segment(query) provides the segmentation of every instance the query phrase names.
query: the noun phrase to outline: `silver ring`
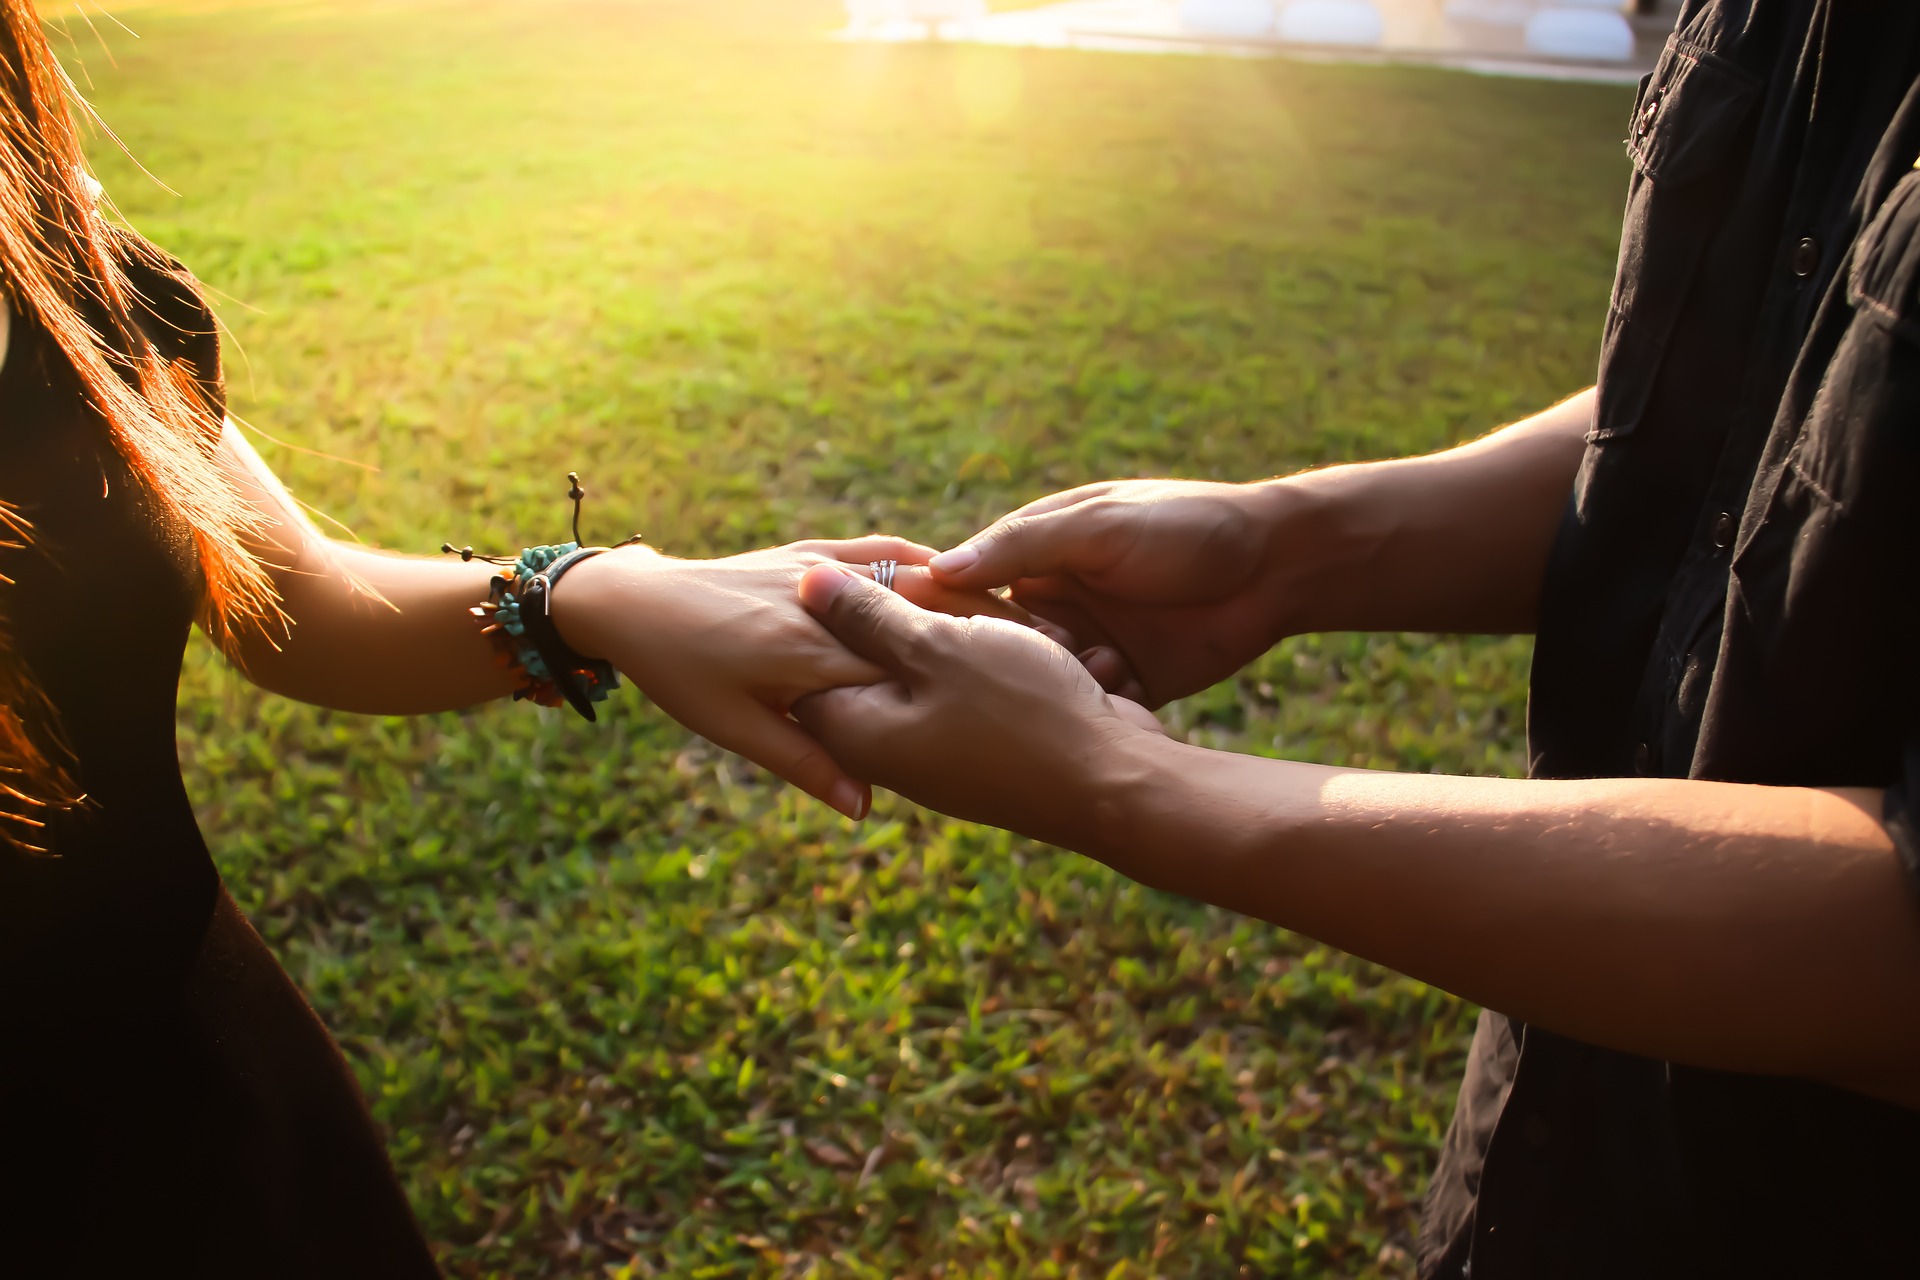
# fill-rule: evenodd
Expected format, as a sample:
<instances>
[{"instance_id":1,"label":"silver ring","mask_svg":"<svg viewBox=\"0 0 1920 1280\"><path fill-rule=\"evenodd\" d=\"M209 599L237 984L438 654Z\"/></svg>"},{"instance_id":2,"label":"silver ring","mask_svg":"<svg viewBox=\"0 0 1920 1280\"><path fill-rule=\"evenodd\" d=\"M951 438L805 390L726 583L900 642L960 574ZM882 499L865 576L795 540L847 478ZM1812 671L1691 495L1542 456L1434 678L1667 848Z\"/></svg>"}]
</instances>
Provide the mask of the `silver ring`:
<instances>
[{"instance_id":1,"label":"silver ring","mask_svg":"<svg viewBox=\"0 0 1920 1280\"><path fill-rule=\"evenodd\" d=\"M899 561L893 560L877 560L869 563L876 584L890 591L895 589L894 585Z\"/></svg>"}]
</instances>

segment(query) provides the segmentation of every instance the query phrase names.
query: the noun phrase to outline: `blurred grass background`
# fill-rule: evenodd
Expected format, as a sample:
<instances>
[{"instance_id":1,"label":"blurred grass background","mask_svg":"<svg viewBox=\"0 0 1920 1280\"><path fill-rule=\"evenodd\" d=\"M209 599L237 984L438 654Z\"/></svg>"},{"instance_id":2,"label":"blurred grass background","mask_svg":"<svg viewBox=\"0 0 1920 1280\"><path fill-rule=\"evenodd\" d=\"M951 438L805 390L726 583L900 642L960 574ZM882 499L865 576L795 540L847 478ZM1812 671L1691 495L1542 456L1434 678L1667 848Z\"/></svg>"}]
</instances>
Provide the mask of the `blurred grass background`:
<instances>
[{"instance_id":1,"label":"blurred grass background","mask_svg":"<svg viewBox=\"0 0 1920 1280\"><path fill-rule=\"evenodd\" d=\"M684 555L883 528L944 545L1031 496L1099 477L1164 473L1231 479L1446 445L1541 405L1590 379L1616 239L1627 90L1385 68L826 42L839 6L802 0L287 3L186 1L116 8L126 22L59 20L67 60L156 185L102 140L94 154L118 206L218 291L235 410L275 438L377 467L369 472L262 441L295 491L371 543L428 552L445 539L504 548L561 534L565 470L587 476L589 537L643 531ZM1439 992L1266 926L1139 889L1082 860L886 799L858 829L695 740L629 693L599 729L517 705L401 722L329 714L259 695L196 647L181 696L182 760L228 883L346 1047L451 1276L1405 1276L1421 1188L1449 1113L1472 1011ZM1344 634L1295 640L1169 715L1178 733L1232 749L1384 768L1519 773L1527 643Z\"/></svg>"}]
</instances>

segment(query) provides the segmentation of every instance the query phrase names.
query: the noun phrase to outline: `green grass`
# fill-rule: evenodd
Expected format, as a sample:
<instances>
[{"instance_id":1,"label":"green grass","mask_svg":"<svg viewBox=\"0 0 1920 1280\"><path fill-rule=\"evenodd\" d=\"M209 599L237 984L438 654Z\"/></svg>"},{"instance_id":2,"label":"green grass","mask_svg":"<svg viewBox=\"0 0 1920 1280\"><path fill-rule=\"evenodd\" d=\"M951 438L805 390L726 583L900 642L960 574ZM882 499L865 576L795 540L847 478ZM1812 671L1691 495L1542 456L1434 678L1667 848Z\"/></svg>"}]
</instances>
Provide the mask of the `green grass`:
<instances>
[{"instance_id":1,"label":"green grass","mask_svg":"<svg viewBox=\"0 0 1920 1280\"><path fill-rule=\"evenodd\" d=\"M81 27L70 50L107 118L174 197L98 147L111 194L223 295L235 409L276 437L378 466L372 473L265 445L296 491L377 544L428 551L444 539L514 547L562 529L564 470L589 477L588 527L603 538L637 528L684 554L885 528L944 544L1035 494L1112 474L1257 477L1309 464L1439 447L1541 404L1589 379L1614 251L1627 91L1396 69L825 43L837 5L687 2L135 8L107 58ZM329 714L258 695L196 648L182 692L182 757L219 863L240 900L347 1048L422 1218L452 1276L1404 1276L1419 1193L1449 1112L1471 1011L1440 992L1258 923L1143 890L1081 860L886 799L859 829L719 754L628 695L600 729L518 706L394 722ZM1526 643L1335 635L1294 641L1170 715L1181 733L1229 748L1374 767L1499 773L1521 770Z\"/></svg>"}]
</instances>

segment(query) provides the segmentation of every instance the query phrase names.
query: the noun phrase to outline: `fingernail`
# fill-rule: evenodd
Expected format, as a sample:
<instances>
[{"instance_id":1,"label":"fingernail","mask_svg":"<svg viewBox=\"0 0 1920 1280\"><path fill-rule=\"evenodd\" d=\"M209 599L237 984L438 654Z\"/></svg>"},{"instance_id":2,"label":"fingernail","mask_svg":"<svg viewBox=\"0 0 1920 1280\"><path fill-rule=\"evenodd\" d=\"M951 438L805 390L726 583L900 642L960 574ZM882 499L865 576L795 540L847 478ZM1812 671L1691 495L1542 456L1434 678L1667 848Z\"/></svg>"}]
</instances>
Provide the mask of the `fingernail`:
<instances>
[{"instance_id":1,"label":"fingernail","mask_svg":"<svg viewBox=\"0 0 1920 1280\"><path fill-rule=\"evenodd\" d=\"M930 559L929 564L936 571L945 574L959 574L979 562L979 551L973 545L963 545L937 554Z\"/></svg>"},{"instance_id":2,"label":"fingernail","mask_svg":"<svg viewBox=\"0 0 1920 1280\"><path fill-rule=\"evenodd\" d=\"M852 782L844 780L837 783L831 788L828 799L831 806L854 822L865 819L871 803L870 793L864 788Z\"/></svg>"}]
</instances>

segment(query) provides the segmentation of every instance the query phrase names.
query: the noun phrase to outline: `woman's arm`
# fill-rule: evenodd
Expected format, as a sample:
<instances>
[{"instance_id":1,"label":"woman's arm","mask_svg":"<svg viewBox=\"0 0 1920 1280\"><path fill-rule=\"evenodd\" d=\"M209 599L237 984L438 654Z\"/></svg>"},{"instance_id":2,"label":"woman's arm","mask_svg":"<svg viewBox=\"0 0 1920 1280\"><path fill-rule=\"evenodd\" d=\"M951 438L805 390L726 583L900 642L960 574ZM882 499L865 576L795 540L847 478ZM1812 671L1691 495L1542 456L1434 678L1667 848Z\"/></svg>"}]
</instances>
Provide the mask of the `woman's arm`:
<instances>
[{"instance_id":1,"label":"woman's arm","mask_svg":"<svg viewBox=\"0 0 1920 1280\"><path fill-rule=\"evenodd\" d=\"M289 626L243 630L231 655L256 685L298 700L352 712L403 715L462 708L509 695L516 681L494 661L494 650L466 611L486 599L494 566L480 562L391 554L334 541L321 534L234 424L227 424L220 446L220 462L254 507L269 517L269 540L251 548L268 566Z\"/></svg>"},{"instance_id":2,"label":"woman's arm","mask_svg":"<svg viewBox=\"0 0 1920 1280\"><path fill-rule=\"evenodd\" d=\"M1879 818L1880 793L1669 780L1519 781L1343 770L1201 750L1134 727L1080 667L1033 633L992 623L938 618L824 568L803 579L803 595L839 638L893 673L886 685L821 693L796 708L800 721L854 774L956 817L990 823L1096 857L1135 879L1279 923L1557 1032L1622 1050L1709 1067L1817 1078L1920 1106L1920 911Z\"/></svg>"},{"instance_id":3,"label":"woman's arm","mask_svg":"<svg viewBox=\"0 0 1920 1280\"><path fill-rule=\"evenodd\" d=\"M586 560L561 579L552 596L555 626L580 654L610 661L671 716L721 746L747 757L851 816L864 815L870 792L843 772L786 714L793 701L815 690L879 679L880 670L849 652L799 606L795 587L808 566L828 561L924 560L930 549L889 537L806 543L714 560L678 560L635 545ZM232 656L255 684L298 700L357 713L408 714L454 709L505 696L517 685L467 611L485 600L494 566L452 558L396 555L343 544L322 535L231 423L221 443L221 463L268 522L268 536L253 549L269 567L287 623L242 635ZM963 612L1016 613L990 596L938 587L924 569L901 570L899 589L922 603Z\"/></svg>"}]
</instances>

